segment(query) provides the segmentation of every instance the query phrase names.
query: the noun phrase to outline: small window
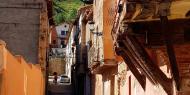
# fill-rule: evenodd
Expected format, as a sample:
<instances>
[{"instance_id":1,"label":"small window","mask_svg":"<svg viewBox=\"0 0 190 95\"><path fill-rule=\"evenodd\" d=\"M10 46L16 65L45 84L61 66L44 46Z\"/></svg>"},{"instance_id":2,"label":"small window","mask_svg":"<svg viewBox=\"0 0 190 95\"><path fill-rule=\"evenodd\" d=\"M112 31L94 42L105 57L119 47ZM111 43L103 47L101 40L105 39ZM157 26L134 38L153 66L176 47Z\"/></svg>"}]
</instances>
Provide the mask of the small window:
<instances>
[{"instance_id":1,"label":"small window","mask_svg":"<svg viewBox=\"0 0 190 95\"><path fill-rule=\"evenodd\" d=\"M61 35L66 35L66 31L61 31Z\"/></svg>"}]
</instances>

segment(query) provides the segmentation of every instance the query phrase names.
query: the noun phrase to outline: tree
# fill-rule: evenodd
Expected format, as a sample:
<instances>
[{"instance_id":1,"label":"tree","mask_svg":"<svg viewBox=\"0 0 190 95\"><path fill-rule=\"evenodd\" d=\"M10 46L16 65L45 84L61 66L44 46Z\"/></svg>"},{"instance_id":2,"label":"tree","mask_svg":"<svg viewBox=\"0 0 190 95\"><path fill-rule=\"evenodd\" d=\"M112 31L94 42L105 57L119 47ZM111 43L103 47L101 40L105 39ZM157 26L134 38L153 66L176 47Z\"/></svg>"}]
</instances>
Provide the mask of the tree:
<instances>
[{"instance_id":1,"label":"tree","mask_svg":"<svg viewBox=\"0 0 190 95\"><path fill-rule=\"evenodd\" d=\"M74 19L75 19L77 15L77 11L78 9L82 4L83 3L79 0L53 0L53 16L54 14L53 18L55 22L56 25L58 25L63 22L70 22Z\"/></svg>"}]
</instances>

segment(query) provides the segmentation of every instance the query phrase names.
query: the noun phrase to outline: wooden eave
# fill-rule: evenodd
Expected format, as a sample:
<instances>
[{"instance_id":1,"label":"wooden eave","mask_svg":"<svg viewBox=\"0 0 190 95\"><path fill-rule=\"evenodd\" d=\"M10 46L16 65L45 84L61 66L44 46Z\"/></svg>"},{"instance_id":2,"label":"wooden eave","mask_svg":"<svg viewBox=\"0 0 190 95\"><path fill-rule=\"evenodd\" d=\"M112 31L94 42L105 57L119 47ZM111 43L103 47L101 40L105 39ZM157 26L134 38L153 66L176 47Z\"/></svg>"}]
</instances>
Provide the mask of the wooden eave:
<instances>
[{"instance_id":1,"label":"wooden eave","mask_svg":"<svg viewBox=\"0 0 190 95\"><path fill-rule=\"evenodd\" d=\"M128 66L131 71L135 76L141 85L143 87L144 87L145 81L142 81L141 79L144 74L153 84L160 84L167 93L170 94L172 93L172 81L168 78L167 77L160 69L151 59L146 51L142 45L141 47L141 45L134 36L127 35L123 34L121 38L120 36L117 42L118 42L119 46L117 47L119 51L117 51L118 54L123 57L124 60Z\"/></svg>"},{"instance_id":2,"label":"wooden eave","mask_svg":"<svg viewBox=\"0 0 190 95\"><path fill-rule=\"evenodd\" d=\"M144 39L145 41L145 38L142 38L145 36L145 32L149 33L148 34L148 44L145 45L153 47L156 46L163 46L164 44L164 40L161 26L161 21L159 20L155 20L151 21L143 21L131 22L127 22L123 21L122 24L123 28L127 27L132 26L132 29L134 29L136 30L132 33L130 34L135 36L139 39ZM173 40L174 44L178 44L189 43L189 41L184 39L184 31L181 30L184 29L189 29L190 23L190 18L185 18L187 19L177 19L169 20L168 23L169 23L168 27L176 26L174 27L177 29L182 29L179 31L176 30L170 31L170 35L172 35L171 39ZM134 25L136 27L133 27Z\"/></svg>"},{"instance_id":3,"label":"wooden eave","mask_svg":"<svg viewBox=\"0 0 190 95\"><path fill-rule=\"evenodd\" d=\"M190 19L190 1L188 0L173 0L171 1L170 10L170 14L168 16L168 20L170 21L185 20ZM157 15L153 14L155 15L151 14L154 16L149 16L144 19L135 19L139 13L139 10L141 10L141 8L136 8L136 10L130 18L125 18L124 21L126 23L131 23L146 22L156 22L160 20L159 17L158 13L155 14ZM144 3L140 2L142 0L129 0L129 2L130 2L138 4L142 4ZM126 16L130 13L126 13L125 16ZM156 9L154 9L154 11L158 10L158 8ZM156 5L156 3L159 4L158 2L154 2ZM145 13L144 15L146 15Z\"/></svg>"},{"instance_id":4,"label":"wooden eave","mask_svg":"<svg viewBox=\"0 0 190 95\"><path fill-rule=\"evenodd\" d=\"M173 91L172 80L174 80L175 81L177 90L179 90L179 82L180 84L178 72L177 70L175 54L173 50L169 50L169 48L173 49L172 43L171 42L172 38L167 38L167 36L169 37L171 32L173 33L174 32L166 28L168 27L172 28L172 23L176 24L177 25L182 25L179 27L184 27L189 28L190 23L190 18L189 14L190 8L190 1L188 0L175 0L177 1L172 1L172 4L170 8L171 13L169 17L168 15L166 18L168 17L168 19L163 23L162 19L158 17L157 18L149 17L145 19L134 19L136 14L137 17L137 13L134 13L132 19L128 19L126 15L120 26L120 29L115 30L117 31L112 31L112 35L115 42L115 49L116 53L122 57L127 65L138 81L141 85L143 88L145 81L141 81L141 76L145 75L153 84L160 84L163 88L169 95L173 95ZM146 50L146 46L138 39L139 34L142 36L143 31L139 32L139 30L137 33L133 31L133 27L131 30L132 30L131 32L129 27L134 26L137 28L136 25L140 25L144 28L150 29L151 28L157 31L153 31L151 30L150 32L155 34L156 33L163 35L165 35L163 38L163 45L166 45L167 51L169 57L170 63L171 68L173 72L172 73L174 79L171 79L167 77L151 58ZM152 27L150 26L155 26L158 28ZM139 0L134 0L137 1ZM158 39L160 38L155 38Z\"/></svg>"},{"instance_id":5,"label":"wooden eave","mask_svg":"<svg viewBox=\"0 0 190 95\"><path fill-rule=\"evenodd\" d=\"M123 24L128 24L139 23L143 23L141 24L146 23L156 23L160 22L160 19L158 18L154 19L148 19L134 20L126 20L128 19L123 20ZM183 18L168 18L169 20L169 22L182 22L189 21L190 19L190 17L187 17Z\"/></svg>"}]
</instances>

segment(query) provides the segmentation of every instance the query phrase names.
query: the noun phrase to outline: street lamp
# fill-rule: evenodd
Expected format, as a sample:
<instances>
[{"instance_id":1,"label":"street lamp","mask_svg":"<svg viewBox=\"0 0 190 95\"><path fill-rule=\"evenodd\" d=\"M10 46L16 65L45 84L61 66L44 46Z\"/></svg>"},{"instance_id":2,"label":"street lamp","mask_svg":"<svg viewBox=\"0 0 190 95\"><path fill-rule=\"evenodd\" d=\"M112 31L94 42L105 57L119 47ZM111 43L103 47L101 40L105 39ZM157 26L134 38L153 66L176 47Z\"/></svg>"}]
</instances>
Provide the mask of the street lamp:
<instances>
[{"instance_id":1,"label":"street lamp","mask_svg":"<svg viewBox=\"0 0 190 95\"><path fill-rule=\"evenodd\" d=\"M102 32L93 32L95 29L95 24L94 26L95 22L93 21L89 21L88 24L89 24L89 28L92 33L97 35L98 36L102 36Z\"/></svg>"},{"instance_id":2,"label":"street lamp","mask_svg":"<svg viewBox=\"0 0 190 95\"><path fill-rule=\"evenodd\" d=\"M90 21L88 22L90 31L93 32L95 29L95 25L94 27L95 22L94 21Z\"/></svg>"}]
</instances>

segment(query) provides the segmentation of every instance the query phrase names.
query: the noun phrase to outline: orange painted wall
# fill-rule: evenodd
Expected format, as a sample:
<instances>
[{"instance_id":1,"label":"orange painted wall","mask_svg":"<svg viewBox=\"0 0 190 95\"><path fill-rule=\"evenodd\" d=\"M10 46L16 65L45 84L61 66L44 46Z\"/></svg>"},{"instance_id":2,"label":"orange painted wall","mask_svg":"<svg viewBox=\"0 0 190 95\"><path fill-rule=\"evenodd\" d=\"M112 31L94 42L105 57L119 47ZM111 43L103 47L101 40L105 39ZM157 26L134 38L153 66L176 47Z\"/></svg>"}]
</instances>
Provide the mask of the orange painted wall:
<instances>
[{"instance_id":1,"label":"orange painted wall","mask_svg":"<svg viewBox=\"0 0 190 95\"><path fill-rule=\"evenodd\" d=\"M20 56L14 57L6 48L5 50L5 46L0 44L0 59L5 59L2 61L0 61L0 65L1 67L4 63L4 67L2 68L0 68L0 95L44 95L44 86L45 84L43 75L40 68L34 65L26 63L24 59Z\"/></svg>"},{"instance_id":2,"label":"orange painted wall","mask_svg":"<svg viewBox=\"0 0 190 95\"><path fill-rule=\"evenodd\" d=\"M111 32L114 22L113 23L114 19L114 16L116 9L117 0L104 0L103 5L103 33L104 37L103 38L104 42L103 40L104 44L104 59L115 59L115 56L113 48L113 42L111 34Z\"/></svg>"}]
</instances>

